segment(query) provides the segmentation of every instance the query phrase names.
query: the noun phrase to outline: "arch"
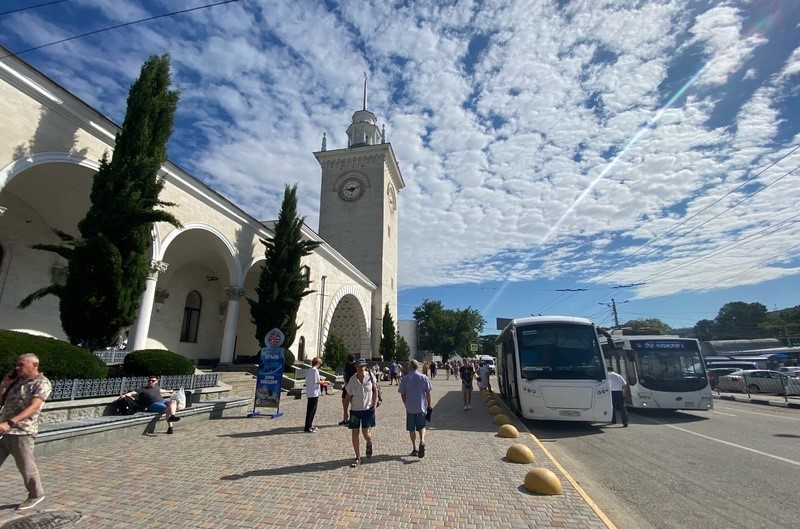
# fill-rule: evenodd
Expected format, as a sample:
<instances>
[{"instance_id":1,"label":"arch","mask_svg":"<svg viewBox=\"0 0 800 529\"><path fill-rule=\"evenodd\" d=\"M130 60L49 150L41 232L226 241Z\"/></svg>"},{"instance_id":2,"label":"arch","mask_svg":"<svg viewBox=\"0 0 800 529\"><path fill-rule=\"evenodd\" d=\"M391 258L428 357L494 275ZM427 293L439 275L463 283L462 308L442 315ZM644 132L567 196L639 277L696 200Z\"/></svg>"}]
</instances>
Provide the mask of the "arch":
<instances>
[{"instance_id":1,"label":"arch","mask_svg":"<svg viewBox=\"0 0 800 529\"><path fill-rule=\"evenodd\" d=\"M154 259L159 260L163 260L170 245L174 243L177 238L192 230L199 230L208 232L215 236L224 246L227 250L226 254L222 255L228 269L228 275L229 285L241 286L244 280L244 276L238 254L229 240L225 237L223 233L216 228L208 224L199 222L186 223L182 228L172 230L158 245L158 253L156 253ZM157 245L154 240L154 247Z\"/></svg>"},{"instance_id":2,"label":"arch","mask_svg":"<svg viewBox=\"0 0 800 529\"><path fill-rule=\"evenodd\" d=\"M369 310L372 306L367 303L360 293L360 290L353 286L344 286L335 293L326 311L323 326L321 347L326 342L335 316L340 306L346 303L352 303L358 306L359 310L358 317L354 323L357 326L358 342L359 351L351 351L358 355L369 354L371 357L370 340L370 325Z\"/></svg>"},{"instance_id":3,"label":"arch","mask_svg":"<svg viewBox=\"0 0 800 529\"><path fill-rule=\"evenodd\" d=\"M69 163L88 168L96 172L100 167L99 162L81 155L72 154L64 152L44 152L29 155L18 159L5 166L0 172L0 190L4 189L7 184L17 176L27 170L42 164L57 163Z\"/></svg>"}]
</instances>

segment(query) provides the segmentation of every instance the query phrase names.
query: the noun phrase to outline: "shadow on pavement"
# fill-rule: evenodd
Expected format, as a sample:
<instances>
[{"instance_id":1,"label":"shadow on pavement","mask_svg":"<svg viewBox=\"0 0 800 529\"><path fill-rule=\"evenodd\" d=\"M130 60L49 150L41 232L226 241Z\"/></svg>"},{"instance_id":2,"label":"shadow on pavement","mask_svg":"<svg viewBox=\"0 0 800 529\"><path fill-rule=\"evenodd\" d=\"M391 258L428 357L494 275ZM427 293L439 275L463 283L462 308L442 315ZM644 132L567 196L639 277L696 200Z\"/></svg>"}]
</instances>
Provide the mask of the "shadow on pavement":
<instances>
[{"instance_id":1,"label":"shadow on pavement","mask_svg":"<svg viewBox=\"0 0 800 529\"><path fill-rule=\"evenodd\" d=\"M257 477L272 477L278 475L293 475L299 473L313 473L346 468L350 471L350 464L353 460L351 456L343 459L339 459L323 462L317 462L306 464L290 465L288 466L249 471L242 474L233 474L221 476L219 480L228 481L234 481ZM351 469L356 472L360 468L387 461L400 461L401 463L408 464L419 462L419 459L413 460L409 457L405 456L391 455L382 455L378 454L370 458L361 457L361 463L358 468Z\"/></svg>"}]
</instances>

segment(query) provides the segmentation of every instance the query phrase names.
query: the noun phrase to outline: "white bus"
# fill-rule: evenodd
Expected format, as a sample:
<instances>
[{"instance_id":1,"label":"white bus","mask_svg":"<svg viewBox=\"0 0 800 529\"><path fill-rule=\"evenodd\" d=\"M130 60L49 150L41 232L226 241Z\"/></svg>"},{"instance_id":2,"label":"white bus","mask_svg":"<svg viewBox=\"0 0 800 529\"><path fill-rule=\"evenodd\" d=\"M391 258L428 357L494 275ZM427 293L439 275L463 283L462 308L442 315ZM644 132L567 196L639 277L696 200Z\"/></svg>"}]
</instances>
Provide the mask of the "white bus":
<instances>
[{"instance_id":1,"label":"white bus","mask_svg":"<svg viewBox=\"0 0 800 529\"><path fill-rule=\"evenodd\" d=\"M623 336L612 333L616 349L606 351L616 371L627 380L629 387L626 397L626 402L629 407L673 410L688 409L707 411L713 409L713 398L698 340L673 336Z\"/></svg>"},{"instance_id":2,"label":"white bus","mask_svg":"<svg viewBox=\"0 0 800 529\"><path fill-rule=\"evenodd\" d=\"M612 404L609 383L606 377L604 357L595 325L589 319L561 316L539 316L511 320L497 339L497 375L501 394L516 413L527 419L596 422L610 422L612 418Z\"/></svg>"}]
</instances>

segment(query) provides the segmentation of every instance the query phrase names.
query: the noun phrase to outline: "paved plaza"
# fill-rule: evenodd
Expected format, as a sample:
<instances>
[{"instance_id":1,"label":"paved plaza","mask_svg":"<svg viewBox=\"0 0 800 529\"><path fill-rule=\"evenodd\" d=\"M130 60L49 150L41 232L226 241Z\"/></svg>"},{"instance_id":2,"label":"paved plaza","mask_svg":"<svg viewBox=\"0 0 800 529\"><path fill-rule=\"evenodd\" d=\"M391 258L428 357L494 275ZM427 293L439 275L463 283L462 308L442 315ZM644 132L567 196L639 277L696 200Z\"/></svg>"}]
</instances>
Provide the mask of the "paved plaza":
<instances>
[{"instance_id":1,"label":"paved plaza","mask_svg":"<svg viewBox=\"0 0 800 529\"><path fill-rule=\"evenodd\" d=\"M113 529L140 527L232 529L272 527L366 529L447 527L460 528L541 528L582 529L611 527L514 416L520 439L501 439L480 393L473 393L473 410L464 412L459 381L439 376L433 380L435 409L430 426L425 459L411 457L404 410L397 388L382 382L383 398L374 432L375 456L363 459L360 468L348 467L354 456L348 428L336 425L341 419L341 393L320 397L315 433L302 432L306 400L283 399L281 419L234 417L187 425L177 423L175 435L166 435L162 424L157 433L38 458L47 497L29 516L46 515L68 517L80 512L81 520L57 526ZM0 527L19 518L14 509L25 497L25 489L11 458L0 468ZM550 469L562 480L563 495L549 496L529 493L522 485L526 472L536 466ZM506 450L514 443L525 443L537 457L534 464L522 465L505 461Z\"/></svg>"}]
</instances>

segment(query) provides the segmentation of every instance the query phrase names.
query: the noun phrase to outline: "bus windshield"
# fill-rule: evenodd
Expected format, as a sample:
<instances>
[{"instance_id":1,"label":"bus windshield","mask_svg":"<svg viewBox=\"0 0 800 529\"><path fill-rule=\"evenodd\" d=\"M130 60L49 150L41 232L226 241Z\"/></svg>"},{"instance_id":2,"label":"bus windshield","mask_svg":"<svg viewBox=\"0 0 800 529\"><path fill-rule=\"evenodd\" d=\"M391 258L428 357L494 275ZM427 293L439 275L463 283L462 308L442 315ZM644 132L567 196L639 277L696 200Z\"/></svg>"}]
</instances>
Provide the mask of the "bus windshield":
<instances>
[{"instance_id":1,"label":"bus windshield","mask_svg":"<svg viewBox=\"0 0 800 529\"><path fill-rule=\"evenodd\" d=\"M631 340L631 348L638 357L638 377L642 386L654 391L684 392L700 390L707 385L707 378L696 340L654 340Z\"/></svg>"},{"instance_id":2,"label":"bus windshield","mask_svg":"<svg viewBox=\"0 0 800 529\"><path fill-rule=\"evenodd\" d=\"M590 326L565 323L523 325L516 329L519 352L521 376L528 380L542 379L583 380L587 379L600 380L606 379L601 350L594 328Z\"/></svg>"}]
</instances>

